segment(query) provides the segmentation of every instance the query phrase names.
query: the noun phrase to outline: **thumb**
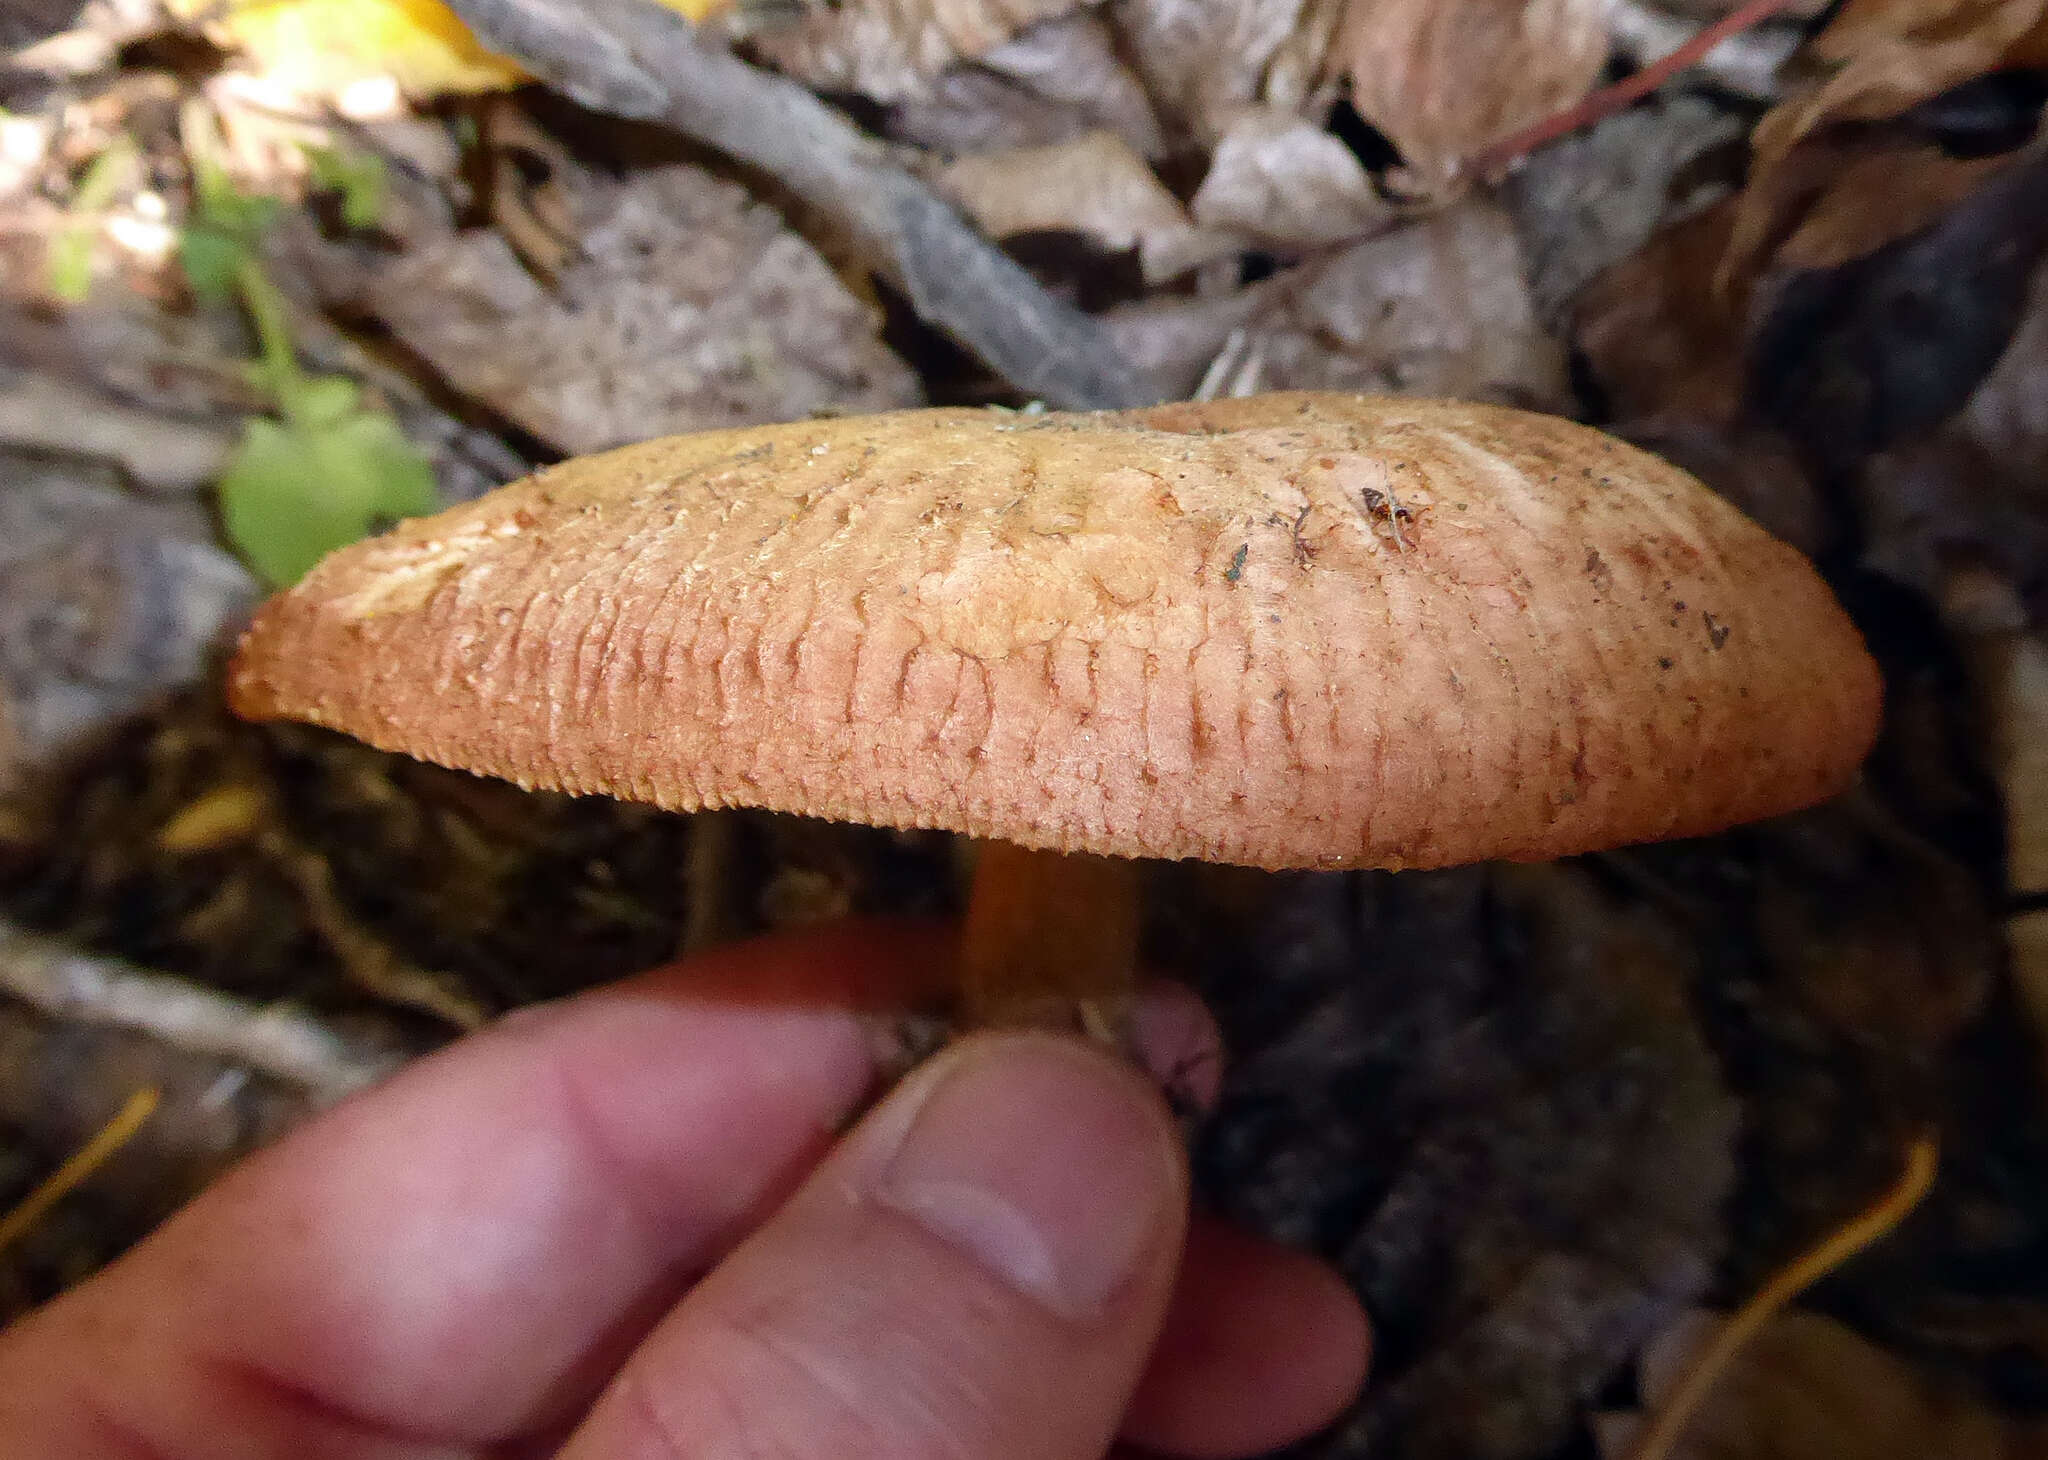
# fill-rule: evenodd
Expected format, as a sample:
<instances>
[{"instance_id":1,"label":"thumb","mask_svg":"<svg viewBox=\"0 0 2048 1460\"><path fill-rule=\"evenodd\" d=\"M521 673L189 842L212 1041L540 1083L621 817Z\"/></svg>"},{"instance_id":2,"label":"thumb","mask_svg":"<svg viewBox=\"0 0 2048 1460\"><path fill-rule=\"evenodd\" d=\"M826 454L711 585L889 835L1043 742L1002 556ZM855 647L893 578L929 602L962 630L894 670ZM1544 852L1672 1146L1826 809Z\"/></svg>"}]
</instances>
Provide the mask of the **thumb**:
<instances>
[{"instance_id":1,"label":"thumb","mask_svg":"<svg viewBox=\"0 0 2048 1460\"><path fill-rule=\"evenodd\" d=\"M1159 1096L1132 1069L1081 1043L1044 1034L992 1034L963 1041L915 1073L849 1135L778 1214L696 1287L629 1359L564 1452L568 1457L973 1457L1099 1460L1109 1446L1161 1325L1184 1238L1188 1175L1171 1120Z\"/></svg>"}]
</instances>

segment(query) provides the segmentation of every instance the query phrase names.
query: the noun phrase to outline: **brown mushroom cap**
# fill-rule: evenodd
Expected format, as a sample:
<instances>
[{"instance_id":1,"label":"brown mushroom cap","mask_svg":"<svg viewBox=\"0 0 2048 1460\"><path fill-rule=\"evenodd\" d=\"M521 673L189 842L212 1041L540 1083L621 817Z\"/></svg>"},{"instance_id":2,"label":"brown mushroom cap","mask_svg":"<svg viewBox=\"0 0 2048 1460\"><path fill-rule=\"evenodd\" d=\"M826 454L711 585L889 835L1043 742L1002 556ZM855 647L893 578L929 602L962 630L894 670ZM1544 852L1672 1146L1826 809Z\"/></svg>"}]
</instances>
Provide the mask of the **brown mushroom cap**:
<instances>
[{"instance_id":1,"label":"brown mushroom cap","mask_svg":"<svg viewBox=\"0 0 2048 1460\"><path fill-rule=\"evenodd\" d=\"M1806 805L1843 787L1875 735L1880 680L1854 628L1808 563L1679 470L1602 434L1552 417L1459 403L1289 394L1092 416L929 410L688 435L577 460L337 554L262 610L243 642L231 693L243 715L306 719L415 756L536 786L688 809L739 804L898 827L936 827L1043 848L1281 866L1439 866L1495 857L1531 859L1716 829Z\"/></svg>"}]
</instances>

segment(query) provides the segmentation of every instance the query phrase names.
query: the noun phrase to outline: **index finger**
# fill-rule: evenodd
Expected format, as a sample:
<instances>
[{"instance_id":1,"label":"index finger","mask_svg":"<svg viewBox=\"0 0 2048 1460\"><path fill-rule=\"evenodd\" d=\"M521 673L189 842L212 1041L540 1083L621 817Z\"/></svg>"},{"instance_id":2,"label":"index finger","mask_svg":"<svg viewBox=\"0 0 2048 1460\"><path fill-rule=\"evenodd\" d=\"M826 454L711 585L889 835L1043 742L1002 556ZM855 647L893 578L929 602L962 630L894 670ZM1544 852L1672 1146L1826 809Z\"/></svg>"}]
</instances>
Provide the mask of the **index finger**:
<instances>
[{"instance_id":1,"label":"index finger","mask_svg":"<svg viewBox=\"0 0 2048 1460\"><path fill-rule=\"evenodd\" d=\"M947 940L894 927L748 944L511 1019L405 1070L239 1168L94 1285L49 1309L45 1321L92 1320L91 1304L124 1316L97 1334L98 1387L138 1406L194 1385L192 1365L285 1392L350 1423L446 1445L491 1443L558 1420L582 1402L640 1330L751 1221L802 1178L861 1099L874 1073L856 1007L875 986L900 986L904 970L942 966Z\"/></svg>"}]
</instances>

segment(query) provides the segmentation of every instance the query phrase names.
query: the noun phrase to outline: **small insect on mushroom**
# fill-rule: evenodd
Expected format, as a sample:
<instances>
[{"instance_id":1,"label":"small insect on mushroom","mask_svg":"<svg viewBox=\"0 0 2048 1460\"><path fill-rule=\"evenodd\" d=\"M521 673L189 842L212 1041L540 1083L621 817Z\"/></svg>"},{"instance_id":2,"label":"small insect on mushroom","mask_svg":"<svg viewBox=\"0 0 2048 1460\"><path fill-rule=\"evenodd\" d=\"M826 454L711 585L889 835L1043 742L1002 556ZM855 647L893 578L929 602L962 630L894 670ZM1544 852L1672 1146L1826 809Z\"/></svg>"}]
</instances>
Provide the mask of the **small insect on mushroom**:
<instances>
[{"instance_id":1,"label":"small insect on mushroom","mask_svg":"<svg viewBox=\"0 0 2048 1460\"><path fill-rule=\"evenodd\" d=\"M887 826L941 828L988 841L967 919L962 1001L974 1021L1062 1017L1119 999L1132 980L1138 931L1132 858L1193 858L1267 868L1429 867L1494 858L1534 859L1715 830L1804 806L1844 787L1876 733L1879 677L1855 630L1808 562L1678 469L1600 433L1554 418L1476 404L1280 393L1100 415L909 412L672 437L577 460L333 555L253 621L231 676L241 714L304 719L442 764L572 793L602 793L679 810L742 805Z\"/></svg>"},{"instance_id":2,"label":"small insect on mushroom","mask_svg":"<svg viewBox=\"0 0 2048 1460\"><path fill-rule=\"evenodd\" d=\"M1412 519L1412 511L1401 504L1390 489L1384 490L1368 487L1362 489L1361 493L1368 515L1376 517L1386 523L1395 546L1402 551L1406 551L1407 543L1401 529L1401 521Z\"/></svg>"}]
</instances>

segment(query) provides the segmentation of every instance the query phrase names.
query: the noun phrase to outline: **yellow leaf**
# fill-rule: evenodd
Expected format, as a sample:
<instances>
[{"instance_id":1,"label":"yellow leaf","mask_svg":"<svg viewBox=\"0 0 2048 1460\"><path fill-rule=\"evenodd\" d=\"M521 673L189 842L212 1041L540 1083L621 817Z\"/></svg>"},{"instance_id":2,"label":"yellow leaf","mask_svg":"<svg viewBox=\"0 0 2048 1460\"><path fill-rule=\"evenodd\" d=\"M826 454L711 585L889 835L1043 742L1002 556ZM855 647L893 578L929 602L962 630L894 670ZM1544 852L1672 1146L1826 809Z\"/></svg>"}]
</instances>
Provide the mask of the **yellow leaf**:
<instances>
[{"instance_id":1,"label":"yellow leaf","mask_svg":"<svg viewBox=\"0 0 2048 1460\"><path fill-rule=\"evenodd\" d=\"M270 81L301 95L333 99L357 83L389 76L407 96L417 99L506 89L530 78L516 61L486 49L441 0L199 0L169 0L169 8L181 18L201 24L211 41L245 54ZM725 7L729 0L659 0L695 22Z\"/></svg>"},{"instance_id":2,"label":"yellow leaf","mask_svg":"<svg viewBox=\"0 0 2048 1460\"><path fill-rule=\"evenodd\" d=\"M694 22L700 22L729 8L733 0L656 0L661 4L683 15Z\"/></svg>"},{"instance_id":3,"label":"yellow leaf","mask_svg":"<svg viewBox=\"0 0 2048 1460\"><path fill-rule=\"evenodd\" d=\"M264 792L257 786L233 783L215 787L184 807L157 831L157 849L177 855L210 852L243 841L260 829L267 804Z\"/></svg>"},{"instance_id":4,"label":"yellow leaf","mask_svg":"<svg viewBox=\"0 0 2048 1460\"><path fill-rule=\"evenodd\" d=\"M516 63L485 49L441 0L227 0L169 0L173 12L200 23L211 41L244 54L267 79L300 95L332 98L363 81L388 76L409 96L419 98L502 89L523 81L527 73Z\"/></svg>"}]
</instances>

